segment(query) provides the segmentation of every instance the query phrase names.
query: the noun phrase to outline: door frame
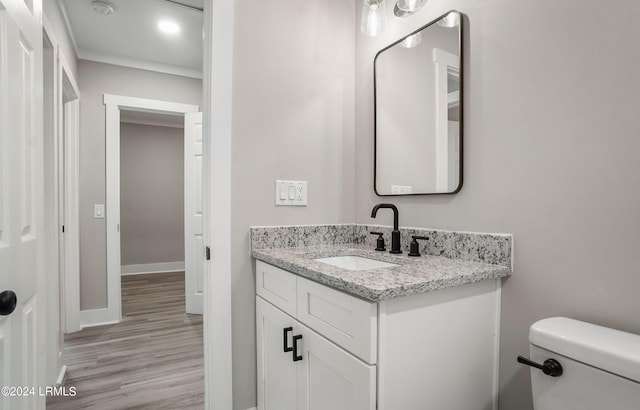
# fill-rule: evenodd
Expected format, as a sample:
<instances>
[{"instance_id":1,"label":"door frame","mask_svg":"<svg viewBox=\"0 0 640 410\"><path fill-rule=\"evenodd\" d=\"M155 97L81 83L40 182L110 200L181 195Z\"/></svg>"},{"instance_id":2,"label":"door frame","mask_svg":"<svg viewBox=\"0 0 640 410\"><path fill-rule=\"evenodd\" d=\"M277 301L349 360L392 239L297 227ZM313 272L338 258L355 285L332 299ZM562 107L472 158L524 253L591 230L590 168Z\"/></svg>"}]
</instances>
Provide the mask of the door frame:
<instances>
[{"instance_id":1,"label":"door frame","mask_svg":"<svg viewBox=\"0 0 640 410\"><path fill-rule=\"evenodd\" d=\"M62 55L59 55L61 69L59 71L60 90L59 129L59 162L59 214L64 228L64 232L60 229L59 245L62 276L61 280L62 292L65 302L63 308L65 333L71 333L81 330L80 321L80 280L79 199L79 152L80 130L80 94L77 86ZM72 97L68 102L64 102L66 94Z\"/></svg>"},{"instance_id":2,"label":"door frame","mask_svg":"<svg viewBox=\"0 0 640 410\"><path fill-rule=\"evenodd\" d=\"M59 139L58 126L59 122L58 79L59 66L58 53L58 44L52 29L45 16L43 16L43 74L46 79L43 84L43 98L44 156L43 160L45 172L44 184L45 226L46 243L45 248L45 268L47 272L45 279L45 287L48 291L45 295L45 313L46 333L52 342L47 345L46 373L45 383L51 384L58 379L58 375L65 366L62 360L63 346L63 312L60 294L61 290L62 272L60 268L60 248L59 237L60 233L59 212ZM48 81L52 81L48 90Z\"/></svg>"},{"instance_id":3,"label":"door frame","mask_svg":"<svg viewBox=\"0 0 640 410\"><path fill-rule=\"evenodd\" d=\"M44 151L52 163L52 175L44 183L51 183L51 198L45 198L45 203L52 208L47 210L46 226L50 233L47 237L47 267L53 268L53 274L48 274L46 278L47 293L46 298L47 317L55 322L47 325L49 336L59 335L55 343L55 358L48 358L56 363L57 372L50 384L62 382L66 369L62 357L64 334L80 330L80 310L79 291L73 292L65 289L65 284L75 284L79 287L79 114L80 94L78 85L56 37L53 27L47 18L43 16L43 33L50 43L53 54L53 82L52 87L53 103L50 127L51 151ZM64 235L61 228L65 224ZM52 374L46 376L51 379Z\"/></svg>"},{"instance_id":4,"label":"door frame","mask_svg":"<svg viewBox=\"0 0 640 410\"><path fill-rule=\"evenodd\" d=\"M212 260L204 263L204 313L203 317L205 392L205 410L227 410L233 407L232 370L231 255L231 159L232 125L234 0L204 0L203 100L203 198L204 202L203 229L204 244L212 248ZM107 228L107 246L110 236L119 233L113 227ZM112 115L116 115L119 123L119 109L112 100ZM119 280L117 280L118 287L115 297L120 298ZM113 123L107 122L107 127L114 127ZM109 173L107 173L107 187L109 187ZM119 177L110 184L119 183ZM115 153L119 156L119 146ZM109 306L113 306L113 302L109 300ZM120 319L120 311L115 319Z\"/></svg>"},{"instance_id":5,"label":"door frame","mask_svg":"<svg viewBox=\"0 0 640 410\"><path fill-rule=\"evenodd\" d=\"M107 308L81 311L81 320L84 325L100 325L120 322L122 318L121 293L120 214L120 111L122 110L177 115L183 115L189 112L199 112L199 105L186 104L159 100L108 94L104 94L103 99L106 109L106 200L105 219L107 246L106 244L107 267Z\"/></svg>"},{"instance_id":6,"label":"door frame","mask_svg":"<svg viewBox=\"0 0 640 410\"><path fill-rule=\"evenodd\" d=\"M211 247L211 260L204 262L204 330L205 410L227 410L233 408L233 392L232 305L231 220L232 192L231 163L233 96L233 60L234 0L204 0L203 98L203 197L204 201L203 226L204 245Z\"/></svg>"}]
</instances>

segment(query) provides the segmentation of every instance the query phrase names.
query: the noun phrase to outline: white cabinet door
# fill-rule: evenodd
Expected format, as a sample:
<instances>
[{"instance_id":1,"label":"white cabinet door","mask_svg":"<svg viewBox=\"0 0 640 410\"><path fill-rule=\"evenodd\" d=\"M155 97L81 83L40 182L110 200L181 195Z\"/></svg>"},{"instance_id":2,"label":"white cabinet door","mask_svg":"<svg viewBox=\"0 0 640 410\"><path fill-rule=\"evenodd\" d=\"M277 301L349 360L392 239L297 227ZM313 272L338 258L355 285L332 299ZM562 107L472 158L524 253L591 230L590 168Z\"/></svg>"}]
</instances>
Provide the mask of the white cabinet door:
<instances>
[{"instance_id":1,"label":"white cabinet door","mask_svg":"<svg viewBox=\"0 0 640 410\"><path fill-rule=\"evenodd\" d=\"M296 410L297 401L296 368L297 362L293 361L292 351L285 351L285 343L287 348L291 348L293 335L298 333L298 326L295 320L260 297L256 297L256 324L257 346L257 370L258 410Z\"/></svg>"},{"instance_id":2,"label":"white cabinet door","mask_svg":"<svg viewBox=\"0 0 640 410\"><path fill-rule=\"evenodd\" d=\"M47 338L44 322L41 317L44 295L37 290L43 278L44 215L43 200L43 139L42 108L43 94L41 2L37 0L27 2L0 0L0 291L13 291L1 296L0 337L0 386L33 388L32 394L20 397L0 396L0 409L27 409L44 408L44 398L37 394L38 385L43 382L46 347L44 342Z\"/></svg>"},{"instance_id":3,"label":"white cabinet door","mask_svg":"<svg viewBox=\"0 0 640 410\"><path fill-rule=\"evenodd\" d=\"M203 192L202 143L202 112L198 113L187 113L185 117L184 140L184 166L185 170L184 181L185 193L185 286L186 312L193 314L203 314L203 299L204 279L203 275L204 263L203 224Z\"/></svg>"},{"instance_id":4,"label":"white cabinet door","mask_svg":"<svg viewBox=\"0 0 640 410\"><path fill-rule=\"evenodd\" d=\"M374 410L376 406L376 367L368 365L305 326L300 324L298 334L302 334L302 339L297 342L297 349L303 359L297 362L298 404L297 410Z\"/></svg>"}]
</instances>

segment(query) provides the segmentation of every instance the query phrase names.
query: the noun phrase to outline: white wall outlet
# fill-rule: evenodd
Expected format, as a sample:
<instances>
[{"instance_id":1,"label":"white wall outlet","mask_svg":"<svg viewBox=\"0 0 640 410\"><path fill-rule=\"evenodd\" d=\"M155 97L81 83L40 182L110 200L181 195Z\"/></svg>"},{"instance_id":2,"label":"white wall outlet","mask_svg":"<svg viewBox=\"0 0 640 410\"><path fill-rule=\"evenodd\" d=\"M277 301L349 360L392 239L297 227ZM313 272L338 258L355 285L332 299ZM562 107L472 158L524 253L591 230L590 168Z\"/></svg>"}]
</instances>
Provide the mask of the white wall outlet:
<instances>
[{"instance_id":1,"label":"white wall outlet","mask_svg":"<svg viewBox=\"0 0 640 410\"><path fill-rule=\"evenodd\" d=\"M94 204L94 218L97 219L102 219L105 217L104 204Z\"/></svg>"},{"instance_id":2,"label":"white wall outlet","mask_svg":"<svg viewBox=\"0 0 640 410\"><path fill-rule=\"evenodd\" d=\"M307 206L307 181L302 181L275 180L275 206Z\"/></svg>"}]
</instances>

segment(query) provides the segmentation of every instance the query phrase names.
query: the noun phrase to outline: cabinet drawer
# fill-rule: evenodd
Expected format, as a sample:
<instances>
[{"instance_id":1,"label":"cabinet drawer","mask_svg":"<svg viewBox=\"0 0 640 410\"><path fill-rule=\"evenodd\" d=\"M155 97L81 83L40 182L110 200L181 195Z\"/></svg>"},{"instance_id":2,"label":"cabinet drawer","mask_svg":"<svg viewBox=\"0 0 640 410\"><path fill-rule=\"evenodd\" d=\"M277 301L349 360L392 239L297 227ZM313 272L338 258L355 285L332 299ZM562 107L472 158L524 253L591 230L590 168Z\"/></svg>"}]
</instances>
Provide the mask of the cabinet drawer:
<instances>
[{"instance_id":1,"label":"cabinet drawer","mask_svg":"<svg viewBox=\"0 0 640 410\"><path fill-rule=\"evenodd\" d=\"M294 317L296 316L296 275L281 269L260 261L256 261L256 293L285 312Z\"/></svg>"},{"instance_id":2,"label":"cabinet drawer","mask_svg":"<svg viewBox=\"0 0 640 410\"><path fill-rule=\"evenodd\" d=\"M377 304L363 300L298 276L297 281L297 317L300 321L369 364L375 364L377 355Z\"/></svg>"}]
</instances>

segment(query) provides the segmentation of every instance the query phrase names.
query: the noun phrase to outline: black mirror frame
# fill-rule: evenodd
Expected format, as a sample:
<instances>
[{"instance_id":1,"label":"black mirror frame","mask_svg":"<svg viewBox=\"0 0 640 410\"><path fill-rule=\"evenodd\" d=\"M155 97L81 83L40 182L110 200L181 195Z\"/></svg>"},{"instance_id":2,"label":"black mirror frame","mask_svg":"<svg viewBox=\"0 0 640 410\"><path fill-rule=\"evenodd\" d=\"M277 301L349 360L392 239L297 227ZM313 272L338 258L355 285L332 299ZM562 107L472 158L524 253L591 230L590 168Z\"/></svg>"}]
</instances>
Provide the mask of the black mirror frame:
<instances>
[{"instance_id":1,"label":"black mirror frame","mask_svg":"<svg viewBox=\"0 0 640 410\"><path fill-rule=\"evenodd\" d=\"M374 154L373 185L374 192L377 196L384 197L412 196L423 195L449 195L458 193L462 189L463 181L463 156L464 114L464 47L463 49L464 28L463 21L465 17L462 13L456 10L449 10L449 11L425 25L387 46L376 53L373 66L374 71L373 75L374 123ZM380 194L377 190L376 184L377 176L377 103L376 70L376 61L381 53L403 41L408 37L417 33L436 23L452 12L458 13L460 17L459 26L460 35L459 38L460 62L460 86L459 90L460 96L459 108L460 138L459 148L460 150L459 173L459 183L455 190L448 192L443 192L400 194Z\"/></svg>"}]
</instances>

